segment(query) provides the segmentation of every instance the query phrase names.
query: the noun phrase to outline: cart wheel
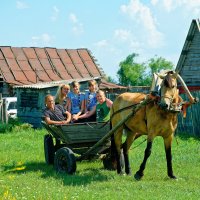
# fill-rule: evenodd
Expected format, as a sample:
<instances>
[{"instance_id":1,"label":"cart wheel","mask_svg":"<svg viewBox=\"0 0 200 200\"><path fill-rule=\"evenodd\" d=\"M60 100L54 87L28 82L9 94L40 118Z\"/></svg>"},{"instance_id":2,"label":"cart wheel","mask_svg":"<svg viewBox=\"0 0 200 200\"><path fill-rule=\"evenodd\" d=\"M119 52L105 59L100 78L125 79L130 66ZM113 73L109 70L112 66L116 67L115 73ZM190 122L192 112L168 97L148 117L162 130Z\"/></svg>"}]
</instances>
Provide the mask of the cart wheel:
<instances>
[{"instance_id":1,"label":"cart wheel","mask_svg":"<svg viewBox=\"0 0 200 200\"><path fill-rule=\"evenodd\" d=\"M64 173L71 174L75 173L76 169L76 159L74 154L72 150L66 147L62 147L64 148L60 148L55 154L54 161L54 166L56 171L59 172Z\"/></svg>"},{"instance_id":2,"label":"cart wheel","mask_svg":"<svg viewBox=\"0 0 200 200\"><path fill-rule=\"evenodd\" d=\"M44 148L45 160L48 165L53 164L54 160L55 149L54 147L53 140L52 136L48 134L49 135L45 135L44 138Z\"/></svg>"},{"instance_id":3,"label":"cart wheel","mask_svg":"<svg viewBox=\"0 0 200 200\"><path fill-rule=\"evenodd\" d=\"M110 170L116 170L117 168L117 162L115 158L116 157L111 156L111 155L109 152L103 160L103 164L105 169ZM121 154L120 158L121 162L121 167L124 168L124 157L122 151Z\"/></svg>"}]
</instances>

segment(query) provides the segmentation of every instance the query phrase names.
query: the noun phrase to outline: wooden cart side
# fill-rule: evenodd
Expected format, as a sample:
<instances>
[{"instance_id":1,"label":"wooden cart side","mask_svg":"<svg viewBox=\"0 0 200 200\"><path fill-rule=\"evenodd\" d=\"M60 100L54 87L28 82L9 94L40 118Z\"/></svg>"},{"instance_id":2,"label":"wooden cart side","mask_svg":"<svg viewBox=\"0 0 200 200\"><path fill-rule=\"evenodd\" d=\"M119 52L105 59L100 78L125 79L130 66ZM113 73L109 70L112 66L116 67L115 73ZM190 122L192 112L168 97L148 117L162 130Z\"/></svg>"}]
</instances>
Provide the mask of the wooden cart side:
<instances>
[{"instance_id":1,"label":"wooden cart side","mask_svg":"<svg viewBox=\"0 0 200 200\"><path fill-rule=\"evenodd\" d=\"M108 123L99 123L95 122L83 123L78 123L62 125L48 125L44 122L42 122L43 126L47 129L50 134L52 134L55 138L60 140L64 143L69 144L67 145L74 144L83 144L95 143L103 137L110 129L110 124Z\"/></svg>"},{"instance_id":2,"label":"wooden cart side","mask_svg":"<svg viewBox=\"0 0 200 200\"><path fill-rule=\"evenodd\" d=\"M50 134L55 138L59 140L61 140L61 137L60 139L59 135L54 128L54 125L49 125L45 123L47 122L42 121L41 123L43 126L48 132Z\"/></svg>"},{"instance_id":3,"label":"wooden cart side","mask_svg":"<svg viewBox=\"0 0 200 200\"><path fill-rule=\"evenodd\" d=\"M96 142L100 140L110 129L110 124L108 123L101 123L92 122L88 123L81 123L71 124L66 126L62 126L58 127L63 131L59 132L59 134L63 139L64 137L65 142L69 144L79 143L79 144L83 143L87 143ZM62 136L60 135L61 133L62 135Z\"/></svg>"}]
</instances>

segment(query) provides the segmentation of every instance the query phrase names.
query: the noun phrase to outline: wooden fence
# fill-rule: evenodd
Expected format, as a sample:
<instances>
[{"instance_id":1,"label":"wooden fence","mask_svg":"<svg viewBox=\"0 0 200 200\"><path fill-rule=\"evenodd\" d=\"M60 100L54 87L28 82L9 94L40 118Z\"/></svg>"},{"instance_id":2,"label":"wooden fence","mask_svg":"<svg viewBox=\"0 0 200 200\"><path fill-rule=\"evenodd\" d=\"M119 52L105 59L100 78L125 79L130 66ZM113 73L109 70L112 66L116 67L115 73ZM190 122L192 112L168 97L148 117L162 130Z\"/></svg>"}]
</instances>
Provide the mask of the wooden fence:
<instances>
[{"instance_id":1,"label":"wooden fence","mask_svg":"<svg viewBox=\"0 0 200 200\"><path fill-rule=\"evenodd\" d=\"M186 118L183 118L182 114L179 114L178 117L178 123L177 132L180 133L187 133L191 135L200 137L200 103L196 103L198 104L194 104L187 109L187 114ZM200 100L200 91L194 91L190 93L192 93L193 97L198 97ZM187 98L185 94L181 94L182 97L185 101Z\"/></svg>"}]
</instances>

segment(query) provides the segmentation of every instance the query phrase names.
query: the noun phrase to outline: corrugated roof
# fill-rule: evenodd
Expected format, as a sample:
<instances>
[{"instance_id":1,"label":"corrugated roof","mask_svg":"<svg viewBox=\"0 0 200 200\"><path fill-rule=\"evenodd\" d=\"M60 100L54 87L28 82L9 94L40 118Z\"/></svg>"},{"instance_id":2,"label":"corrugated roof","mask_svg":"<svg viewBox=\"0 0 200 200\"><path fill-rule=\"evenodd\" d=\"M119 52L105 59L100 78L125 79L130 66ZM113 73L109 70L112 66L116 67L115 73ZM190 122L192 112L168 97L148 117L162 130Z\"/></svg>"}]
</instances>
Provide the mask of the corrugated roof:
<instances>
[{"instance_id":1,"label":"corrugated roof","mask_svg":"<svg viewBox=\"0 0 200 200\"><path fill-rule=\"evenodd\" d=\"M18 88L27 88L40 89L53 87L58 86L62 84L70 84L74 81L81 82L79 83L84 82L86 82L90 80L100 80L100 77L93 77L95 78L90 79L92 78L86 78L74 79L64 80L56 81L46 82L33 84L25 85L17 85L12 88L16 88L14 89Z\"/></svg>"},{"instance_id":2,"label":"corrugated roof","mask_svg":"<svg viewBox=\"0 0 200 200\"><path fill-rule=\"evenodd\" d=\"M53 87L58 86L61 84L70 84L75 80L81 83L82 82L87 82L87 81L95 79L96 81L100 80L102 78L98 77L93 77L95 78L84 78L74 79L64 80L48 82L42 82L34 84L24 85L16 85L12 88L27 88L40 89ZM100 83L99 87L101 90L112 89L128 89L128 87L122 86L112 83L110 83L104 80L103 81L101 80Z\"/></svg>"},{"instance_id":3,"label":"corrugated roof","mask_svg":"<svg viewBox=\"0 0 200 200\"><path fill-rule=\"evenodd\" d=\"M129 87L122 86L112 83L108 82L104 80L102 80L100 84L100 89L104 89L102 90L109 89L126 89Z\"/></svg>"},{"instance_id":4,"label":"corrugated roof","mask_svg":"<svg viewBox=\"0 0 200 200\"><path fill-rule=\"evenodd\" d=\"M16 85L26 85L33 84L41 82L49 82L54 81L69 80L86 78L90 79L96 77L101 77L103 72L100 70L95 62L95 60L88 49L65 49L47 48L27 47L25 48L4 46L0 46L0 74L5 82Z\"/></svg>"}]
</instances>

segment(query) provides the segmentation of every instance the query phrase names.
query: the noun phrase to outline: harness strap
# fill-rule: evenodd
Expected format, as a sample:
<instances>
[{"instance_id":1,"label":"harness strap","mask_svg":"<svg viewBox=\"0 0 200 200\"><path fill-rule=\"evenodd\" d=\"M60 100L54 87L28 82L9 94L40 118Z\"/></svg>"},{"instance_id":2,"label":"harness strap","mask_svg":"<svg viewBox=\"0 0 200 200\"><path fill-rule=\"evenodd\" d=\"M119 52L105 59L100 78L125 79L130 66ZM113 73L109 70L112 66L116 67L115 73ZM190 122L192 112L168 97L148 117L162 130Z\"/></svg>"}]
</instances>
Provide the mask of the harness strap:
<instances>
[{"instance_id":1,"label":"harness strap","mask_svg":"<svg viewBox=\"0 0 200 200\"><path fill-rule=\"evenodd\" d=\"M125 110L130 109L134 107L139 104L141 103L136 103L134 104L133 104L129 106L122 108L113 113L110 119L111 120L113 116Z\"/></svg>"}]
</instances>

